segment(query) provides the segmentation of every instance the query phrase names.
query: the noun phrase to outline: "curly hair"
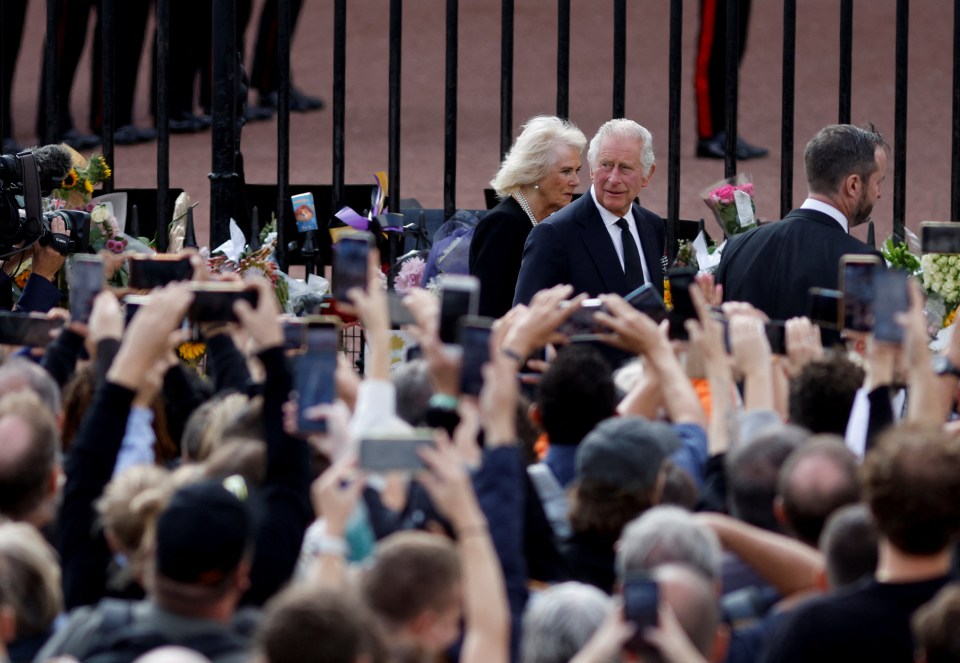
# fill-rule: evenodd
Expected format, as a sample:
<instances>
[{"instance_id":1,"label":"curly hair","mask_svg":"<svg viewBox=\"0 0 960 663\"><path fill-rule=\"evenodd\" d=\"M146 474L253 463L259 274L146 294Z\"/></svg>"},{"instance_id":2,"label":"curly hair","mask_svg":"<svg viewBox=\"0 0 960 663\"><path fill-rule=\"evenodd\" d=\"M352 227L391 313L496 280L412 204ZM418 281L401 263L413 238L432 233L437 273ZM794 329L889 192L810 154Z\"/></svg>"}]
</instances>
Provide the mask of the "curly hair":
<instances>
[{"instance_id":1,"label":"curly hair","mask_svg":"<svg viewBox=\"0 0 960 663\"><path fill-rule=\"evenodd\" d=\"M814 433L830 433L844 435L856 393L863 383L864 370L842 354L836 354L829 357L808 363L789 383L789 414L791 423L804 427Z\"/></svg>"},{"instance_id":2,"label":"curly hair","mask_svg":"<svg viewBox=\"0 0 960 663\"><path fill-rule=\"evenodd\" d=\"M944 550L960 533L960 440L945 433L938 427L904 425L889 431L881 437L876 447L866 456L862 469L863 495L876 519L879 532L901 551L915 555L931 555Z\"/></svg>"},{"instance_id":3,"label":"curly hair","mask_svg":"<svg viewBox=\"0 0 960 663\"><path fill-rule=\"evenodd\" d=\"M598 350L589 346L572 344L560 352L538 384L536 400L540 410L542 427L549 437L552 444L577 444L601 421L613 415L616 407L615 389L609 365Z\"/></svg>"}]
</instances>

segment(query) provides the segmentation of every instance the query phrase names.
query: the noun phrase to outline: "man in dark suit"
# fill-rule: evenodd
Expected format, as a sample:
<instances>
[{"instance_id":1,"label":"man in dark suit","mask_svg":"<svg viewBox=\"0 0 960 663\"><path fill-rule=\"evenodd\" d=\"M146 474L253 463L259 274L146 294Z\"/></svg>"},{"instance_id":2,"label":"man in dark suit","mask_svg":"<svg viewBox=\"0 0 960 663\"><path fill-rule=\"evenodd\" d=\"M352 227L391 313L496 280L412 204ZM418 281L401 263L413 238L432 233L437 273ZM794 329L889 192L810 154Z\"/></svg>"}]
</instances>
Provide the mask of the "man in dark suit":
<instances>
[{"instance_id":1,"label":"man in dark suit","mask_svg":"<svg viewBox=\"0 0 960 663\"><path fill-rule=\"evenodd\" d=\"M649 182L655 171L652 137L646 129L631 120L615 119L603 124L591 141L588 153L592 186L587 193L532 229L526 241L513 304L526 303L540 290L559 284L571 284L577 294L585 292L592 296L607 293L627 294L644 283L652 283L662 294L663 284L662 258L664 246L664 231L662 219L634 202L639 193Z\"/></svg>"},{"instance_id":2,"label":"man in dark suit","mask_svg":"<svg viewBox=\"0 0 960 663\"><path fill-rule=\"evenodd\" d=\"M879 254L872 248L848 234L848 230L867 221L875 203L880 198L886 167L888 144L873 127L863 128L850 125L830 125L819 131L807 145L804 155L809 194L801 207L790 212L783 220L765 225L730 239L723 251L715 280L724 286L724 300L749 302L774 319L780 320L805 315L809 287L837 289L839 260L843 254Z\"/></svg>"}]
</instances>

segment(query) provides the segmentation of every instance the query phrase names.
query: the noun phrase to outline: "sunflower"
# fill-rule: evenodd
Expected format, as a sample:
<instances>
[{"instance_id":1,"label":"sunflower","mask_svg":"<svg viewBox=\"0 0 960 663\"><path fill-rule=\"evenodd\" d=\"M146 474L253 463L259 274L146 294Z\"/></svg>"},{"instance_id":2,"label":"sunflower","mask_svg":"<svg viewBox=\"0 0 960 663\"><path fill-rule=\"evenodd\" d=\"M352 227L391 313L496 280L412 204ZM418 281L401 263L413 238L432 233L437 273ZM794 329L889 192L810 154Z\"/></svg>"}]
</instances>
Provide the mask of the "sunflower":
<instances>
[{"instance_id":1,"label":"sunflower","mask_svg":"<svg viewBox=\"0 0 960 663\"><path fill-rule=\"evenodd\" d=\"M183 359L187 361L195 361L202 357L205 353L206 347L204 342L192 342L188 341L181 344L177 350L178 355Z\"/></svg>"},{"instance_id":2,"label":"sunflower","mask_svg":"<svg viewBox=\"0 0 960 663\"><path fill-rule=\"evenodd\" d=\"M78 176L77 172L75 168L71 168L71 169L68 173L63 179L61 183L61 188L68 189L72 188L76 186L78 181Z\"/></svg>"},{"instance_id":3,"label":"sunflower","mask_svg":"<svg viewBox=\"0 0 960 663\"><path fill-rule=\"evenodd\" d=\"M943 322L943 326L944 328L948 327L953 324L953 323L956 318L957 314L957 309L955 308L946 316Z\"/></svg>"}]
</instances>

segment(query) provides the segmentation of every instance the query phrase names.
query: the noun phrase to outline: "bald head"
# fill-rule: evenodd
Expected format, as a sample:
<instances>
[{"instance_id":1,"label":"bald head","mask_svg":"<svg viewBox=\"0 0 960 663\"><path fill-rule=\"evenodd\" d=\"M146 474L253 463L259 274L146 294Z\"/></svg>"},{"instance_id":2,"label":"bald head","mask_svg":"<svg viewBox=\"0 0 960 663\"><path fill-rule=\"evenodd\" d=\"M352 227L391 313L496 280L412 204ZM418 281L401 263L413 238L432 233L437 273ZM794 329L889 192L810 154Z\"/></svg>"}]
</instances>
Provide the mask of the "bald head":
<instances>
[{"instance_id":1,"label":"bald head","mask_svg":"<svg viewBox=\"0 0 960 663\"><path fill-rule=\"evenodd\" d=\"M813 547L817 546L826 520L835 511L843 506L858 502L860 494L856 461L838 436L826 435L812 438L788 458L781 470L778 487L778 499L782 504L786 525L796 538Z\"/></svg>"},{"instance_id":2,"label":"bald head","mask_svg":"<svg viewBox=\"0 0 960 663\"><path fill-rule=\"evenodd\" d=\"M711 584L703 575L684 565L678 564L665 564L655 568L651 575L657 582L661 599L671 607L684 631L697 650L707 659L711 659L720 623L720 612L718 603Z\"/></svg>"}]
</instances>

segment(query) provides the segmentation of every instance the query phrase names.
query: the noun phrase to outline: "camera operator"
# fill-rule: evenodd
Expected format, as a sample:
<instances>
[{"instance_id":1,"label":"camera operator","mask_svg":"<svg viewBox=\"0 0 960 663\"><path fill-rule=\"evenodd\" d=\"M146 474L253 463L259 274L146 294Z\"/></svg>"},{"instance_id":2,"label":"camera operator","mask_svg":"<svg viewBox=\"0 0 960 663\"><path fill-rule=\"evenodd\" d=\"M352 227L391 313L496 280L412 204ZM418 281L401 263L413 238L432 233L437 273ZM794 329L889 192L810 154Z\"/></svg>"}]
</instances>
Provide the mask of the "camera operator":
<instances>
[{"instance_id":1,"label":"camera operator","mask_svg":"<svg viewBox=\"0 0 960 663\"><path fill-rule=\"evenodd\" d=\"M61 294L56 284L58 271L64 266L66 257L55 248L56 242L52 242L44 246L37 242L19 256L15 256L4 261L0 273L0 306L7 310L14 309L19 311L44 313L55 307L61 298ZM14 274L21 264L32 256L32 265L31 272L23 288L19 299L14 306L11 280ZM54 236L63 234L69 239L70 233L63 218L57 217L51 220L51 230Z\"/></svg>"}]
</instances>

